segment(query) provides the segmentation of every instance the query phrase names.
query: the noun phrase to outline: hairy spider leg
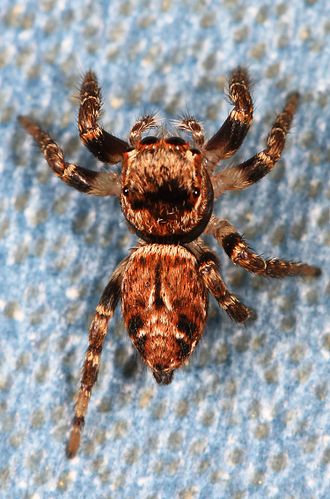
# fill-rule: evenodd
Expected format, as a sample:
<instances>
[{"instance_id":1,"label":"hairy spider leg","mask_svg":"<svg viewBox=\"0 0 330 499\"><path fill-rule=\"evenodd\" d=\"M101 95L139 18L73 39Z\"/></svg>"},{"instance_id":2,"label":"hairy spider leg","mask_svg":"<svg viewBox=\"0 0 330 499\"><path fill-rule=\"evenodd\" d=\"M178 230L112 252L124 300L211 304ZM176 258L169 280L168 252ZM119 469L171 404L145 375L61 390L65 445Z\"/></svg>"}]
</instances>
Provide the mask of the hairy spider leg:
<instances>
[{"instance_id":1,"label":"hairy spider leg","mask_svg":"<svg viewBox=\"0 0 330 499\"><path fill-rule=\"evenodd\" d=\"M105 163L119 163L123 158L123 153L129 149L129 144L126 142L105 131L98 123L100 117L102 104L101 90L99 88L96 76L92 71L88 71L84 76L80 91L80 105L78 119L78 126L82 142L90 151L95 156L101 161Z\"/></svg>"},{"instance_id":2,"label":"hairy spider leg","mask_svg":"<svg viewBox=\"0 0 330 499\"><path fill-rule=\"evenodd\" d=\"M277 258L265 259L251 250L247 243L238 232L235 227L226 220L222 220L215 217L212 217L205 232L212 234L227 254L234 264L237 264L246 270L255 274L277 278L289 276L310 276L315 277L321 274L321 270L317 267L303 263L283 260Z\"/></svg>"},{"instance_id":3,"label":"hairy spider leg","mask_svg":"<svg viewBox=\"0 0 330 499\"><path fill-rule=\"evenodd\" d=\"M250 85L248 73L244 68L238 66L231 74L229 82L229 98L234 107L221 127L211 139L204 145L204 153L207 160L206 167L211 174L220 160L231 157L238 149L241 145L250 127L253 117L253 103L249 88Z\"/></svg>"},{"instance_id":4,"label":"hairy spider leg","mask_svg":"<svg viewBox=\"0 0 330 499\"><path fill-rule=\"evenodd\" d=\"M186 246L195 254L198 264L198 270L208 291L212 294L217 301L220 307L228 314L230 318L239 323L241 323L251 318L255 318L255 314L253 310L247 307L232 293L229 290L224 282L219 270L219 262L215 253L199 240L198 242L193 242Z\"/></svg>"},{"instance_id":5,"label":"hairy spider leg","mask_svg":"<svg viewBox=\"0 0 330 499\"><path fill-rule=\"evenodd\" d=\"M33 138L39 146L47 162L50 167L60 179L70 186L84 193L97 196L120 195L121 190L120 183L120 179L117 174L106 172L98 172L86 169L75 164L66 162L64 158L64 154L62 150L54 141L49 134L42 130L33 120L26 116L19 116L19 122Z\"/></svg>"},{"instance_id":6,"label":"hairy spider leg","mask_svg":"<svg viewBox=\"0 0 330 499\"><path fill-rule=\"evenodd\" d=\"M97 379L101 354L104 340L107 333L108 322L112 317L121 295L121 284L125 267L127 262L127 257L119 265L114 272L102 295L96 310L89 332L89 345L85 357L82 373L81 384L75 407L75 414L72 423L72 427L67 447L67 454L69 458L73 458L77 453L80 443L81 434L84 424L92 389Z\"/></svg>"},{"instance_id":7,"label":"hairy spider leg","mask_svg":"<svg viewBox=\"0 0 330 499\"><path fill-rule=\"evenodd\" d=\"M277 117L272 127L267 139L267 145L265 149L258 153L248 160L238 165L229 167L211 177L214 190L215 198L227 190L237 190L244 189L255 183L261 179L272 170L279 159L283 150L288 132L295 112L298 104L299 97L298 93L292 93L288 95L284 109Z\"/></svg>"}]
</instances>

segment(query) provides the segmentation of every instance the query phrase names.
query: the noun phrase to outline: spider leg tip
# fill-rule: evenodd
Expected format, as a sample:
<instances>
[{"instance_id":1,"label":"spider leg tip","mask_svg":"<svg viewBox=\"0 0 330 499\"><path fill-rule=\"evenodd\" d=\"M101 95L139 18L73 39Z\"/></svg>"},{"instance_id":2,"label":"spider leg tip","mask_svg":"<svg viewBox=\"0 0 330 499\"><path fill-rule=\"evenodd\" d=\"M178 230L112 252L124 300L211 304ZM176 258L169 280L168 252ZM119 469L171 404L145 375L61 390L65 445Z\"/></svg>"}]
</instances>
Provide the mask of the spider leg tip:
<instances>
[{"instance_id":1,"label":"spider leg tip","mask_svg":"<svg viewBox=\"0 0 330 499\"><path fill-rule=\"evenodd\" d=\"M19 115L17 116L17 120L21 125L25 126L26 123L30 121L28 117L29 116L23 115Z\"/></svg>"},{"instance_id":2,"label":"spider leg tip","mask_svg":"<svg viewBox=\"0 0 330 499\"><path fill-rule=\"evenodd\" d=\"M76 433L71 433L69 440L66 447L66 454L69 459L73 459L77 454L79 448L80 442L80 434Z\"/></svg>"},{"instance_id":3,"label":"spider leg tip","mask_svg":"<svg viewBox=\"0 0 330 499\"><path fill-rule=\"evenodd\" d=\"M310 274L308 274L312 277L318 277L322 275L322 269L316 266L310 266Z\"/></svg>"}]
</instances>

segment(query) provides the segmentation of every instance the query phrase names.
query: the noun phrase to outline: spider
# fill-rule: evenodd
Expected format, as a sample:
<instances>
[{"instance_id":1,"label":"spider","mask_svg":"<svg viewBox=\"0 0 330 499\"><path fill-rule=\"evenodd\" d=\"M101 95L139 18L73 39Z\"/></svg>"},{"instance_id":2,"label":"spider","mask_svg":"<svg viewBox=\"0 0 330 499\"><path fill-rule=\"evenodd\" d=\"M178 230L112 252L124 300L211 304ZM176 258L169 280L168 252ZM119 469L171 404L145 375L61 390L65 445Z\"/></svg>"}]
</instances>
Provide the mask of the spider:
<instances>
[{"instance_id":1,"label":"spider","mask_svg":"<svg viewBox=\"0 0 330 499\"><path fill-rule=\"evenodd\" d=\"M272 170L280 158L299 98L297 93L289 94L282 112L277 116L269 134L265 148L243 163L225 168L216 173L215 168L221 160L231 157L241 145L250 127L253 116L253 104L249 89L249 76L244 68L239 67L231 73L229 81L229 95L233 108L222 126L209 140L205 141L202 126L192 117L186 116L176 123L178 129L192 134L192 145L178 135L172 136L165 132L143 137L144 132L158 126L155 116L147 115L137 121L131 129L128 143L110 134L99 125L101 109L101 92L95 75L92 71L86 72L81 86L78 124L81 141L102 163L122 163L121 175L110 172L95 172L65 161L61 148L29 117L19 116L20 123L39 145L49 165L58 177L70 186L90 195L119 197L122 211L130 228L138 235L139 243L114 271L101 297L89 330L89 338L67 451L68 457L73 458L78 450L92 389L97 379L102 348L108 325L117 304L121 300L122 313L129 336L158 383L167 385L171 382L174 370L186 364L203 333L207 317L209 292L213 295L221 308L236 322L243 323L254 314L227 287L221 276L217 255L199 238L203 234L212 234L234 263L255 274L277 278L288 276L318 276L321 269L307 264L276 259L265 259L254 252L232 224L212 214L214 200L226 191L245 189L258 181Z\"/></svg>"}]
</instances>

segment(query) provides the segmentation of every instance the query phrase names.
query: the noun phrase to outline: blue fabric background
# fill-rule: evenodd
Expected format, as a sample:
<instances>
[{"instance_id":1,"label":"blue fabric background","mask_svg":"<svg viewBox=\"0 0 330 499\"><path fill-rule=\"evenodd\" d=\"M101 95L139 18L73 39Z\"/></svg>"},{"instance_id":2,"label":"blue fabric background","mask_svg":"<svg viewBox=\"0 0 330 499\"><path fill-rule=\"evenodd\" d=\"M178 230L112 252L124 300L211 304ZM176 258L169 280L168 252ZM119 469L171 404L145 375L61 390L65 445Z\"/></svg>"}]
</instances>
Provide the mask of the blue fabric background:
<instances>
[{"instance_id":1,"label":"blue fabric background","mask_svg":"<svg viewBox=\"0 0 330 499\"><path fill-rule=\"evenodd\" d=\"M1 280L0 285L1 334L0 363L0 497L158 498L329 497L330 477L330 442L329 209L330 187L329 124L330 4L326 0L256 1L110 1L2 0L0 28L0 239ZM215 205L216 214L233 222L259 253L318 264L325 270L319 280L288 279L284 281L255 278L233 267L219 247L224 277L231 289L258 312L257 321L243 328L232 323L211 300L208 324L203 340L188 366L177 373L170 387L158 387L133 350L118 311L111 324L102 359L100 375L91 400L80 452L76 460L67 461L64 452L87 339L88 326L100 294L115 266L136 242L128 231L116 199L86 197L60 182L50 171L40 153L16 123L17 114L31 114L48 129L65 150L67 158L89 168L101 167L80 144L76 128L77 94L82 75L89 67L97 73L104 92L104 126L124 139L136 118L146 111L160 111L167 119L187 110L204 122L208 137L216 131L231 108L224 94L225 78L238 63L247 66L254 82L255 124L234 161L246 159L262 147L272 121L289 91L298 89L303 97L282 159L273 173L245 192L226 194Z\"/></svg>"}]
</instances>

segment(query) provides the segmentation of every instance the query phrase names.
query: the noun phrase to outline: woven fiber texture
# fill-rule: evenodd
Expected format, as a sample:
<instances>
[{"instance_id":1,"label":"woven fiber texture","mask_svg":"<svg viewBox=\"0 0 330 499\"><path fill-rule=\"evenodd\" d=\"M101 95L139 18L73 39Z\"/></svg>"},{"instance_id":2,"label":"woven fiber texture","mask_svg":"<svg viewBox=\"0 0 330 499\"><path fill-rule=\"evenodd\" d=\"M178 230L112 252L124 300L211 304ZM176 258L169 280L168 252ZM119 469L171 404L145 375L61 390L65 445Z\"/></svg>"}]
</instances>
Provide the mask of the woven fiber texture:
<instances>
[{"instance_id":1,"label":"woven fiber texture","mask_svg":"<svg viewBox=\"0 0 330 499\"><path fill-rule=\"evenodd\" d=\"M330 483L330 283L329 279L330 119L330 3L325 0L225 1L118 0L108 1L2 0L0 8L0 255L1 269L0 292L0 498L135 498L152 499L329 497ZM79 455L72 461L66 459L65 450L85 350L89 324L101 293L117 263L126 256L137 240L128 230L117 199L88 197L63 184L50 170L38 149L16 121L19 114L31 115L48 130L65 151L66 159L91 169L103 168L79 142L77 127L78 90L83 73L90 68L97 73L104 100L103 126L124 140L136 118L147 112L159 111L167 121L187 111L203 122L207 136L213 135L232 109L225 95L226 80L231 70L241 64L249 69L256 112L252 129L233 162L243 161L262 149L273 119L282 108L287 94L296 89L303 96L282 158L272 173L246 191L227 193L215 203L215 215L231 220L256 251L266 256L304 261L324 268L319 279L290 278L283 280L256 278L233 266L215 240L208 240L221 259L222 273L229 288L258 313L255 322L239 327L210 299L209 320L202 340L188 366L176 372L171 386L158 386L133 349L118 310L112 319L102 355L100 374L92 396Z\"/></svg>"}]
</instances>

